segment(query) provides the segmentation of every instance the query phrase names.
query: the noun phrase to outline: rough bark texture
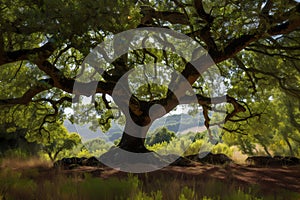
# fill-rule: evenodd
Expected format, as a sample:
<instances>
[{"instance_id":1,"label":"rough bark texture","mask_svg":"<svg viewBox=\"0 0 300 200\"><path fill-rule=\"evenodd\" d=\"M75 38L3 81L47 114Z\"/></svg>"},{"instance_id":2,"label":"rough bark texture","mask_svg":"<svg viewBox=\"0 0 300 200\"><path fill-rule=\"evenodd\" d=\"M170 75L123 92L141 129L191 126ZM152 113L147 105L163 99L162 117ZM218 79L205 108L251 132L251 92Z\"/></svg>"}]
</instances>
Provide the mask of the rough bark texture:
<instances>
[{"instance_id":1,"label":"rough bark texture","mask_svg":"<svg viewBox=\"0 0 300 200\"><path fill-rule=\"evenodd\" d=\"M143 138L135 137L131 135L124 132L121 139L120 144L119 142L118 147L124 150L131 152L140 153L145 153L150 151L145 147L145 138Z\"/></svg>"}]
</instances>

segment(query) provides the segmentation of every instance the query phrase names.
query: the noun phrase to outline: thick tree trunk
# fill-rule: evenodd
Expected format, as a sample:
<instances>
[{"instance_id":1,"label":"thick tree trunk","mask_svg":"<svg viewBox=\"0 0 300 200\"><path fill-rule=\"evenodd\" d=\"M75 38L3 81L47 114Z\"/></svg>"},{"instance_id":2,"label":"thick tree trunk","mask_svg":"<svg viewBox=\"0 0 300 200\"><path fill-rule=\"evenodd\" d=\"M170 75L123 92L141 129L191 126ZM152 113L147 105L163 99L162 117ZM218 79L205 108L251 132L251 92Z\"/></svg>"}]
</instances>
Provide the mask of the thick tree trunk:
<instances>
[{"instance_id":1,"label":"thick tree trunk","mask_svg":"<svg viewBox=\"0 0 300 200\"><path fill-rule=\"evenodd\" d=\"M145 146L145 141L146 135L149 129L150 125L145 126L143 127L136 125L134 125L128 122L128 123L125 124L125 128L120 142L118 145L118 147L124 150L131 152L139 153L143 153L150 152Z\"/></svg>"},{"instance_id":2,"label":"thick tree trunk","mask_svg":"<svg viewBox=\"0 0 300 200\"><path fill-rule=\"evenodd\" d=\"M148 131L151 123L145 126L140 126L135 123L126 122L125 128L120 142L117 147L113 147L107 152L100 156L100 160L103 164L116 169L123 171L137 173L142 173L159 169L171 163L167 161L155 152L148 150L145 146L145 138ZM142 117L140 122L141 123L145 122Z\"/></svg>"},{"instance_id":3,"label":"thick tree trunk","mask_svg":"<svg viewBox=\"0 0 300 200\"><path fill-rule=\"evenodd\" d=\"M124 132L121 139L120 143L117 145L122 149L131 152L141 153L145 152L149 152L145 146L145 138L133 137L135 136L130 135L125 132Z\"/></svg>"}]
</instances>

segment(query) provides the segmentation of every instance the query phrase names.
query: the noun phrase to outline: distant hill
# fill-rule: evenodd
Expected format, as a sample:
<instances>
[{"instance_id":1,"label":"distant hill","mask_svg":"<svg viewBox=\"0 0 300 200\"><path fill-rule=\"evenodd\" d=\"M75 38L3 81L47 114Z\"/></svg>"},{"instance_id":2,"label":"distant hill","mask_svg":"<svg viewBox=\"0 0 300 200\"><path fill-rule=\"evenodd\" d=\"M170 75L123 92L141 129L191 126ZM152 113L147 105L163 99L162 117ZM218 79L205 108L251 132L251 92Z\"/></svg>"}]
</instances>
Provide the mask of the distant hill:
<instances>
[{"instance_id":1,"label":"distant hill","mask_svg":"<svg viewBox=\"0 0 300 200\"><path fill-rule=\"evenodd\" d=\"M170 131L175 131L173 132L178 133L187 132L185 131L196 127L202 127L204 123L204 119L203 119L202 115L198 114L198 115L193 117L193 116L186 114L175 114L173 115L168 115L156 120L152 125L150 128L150 132L154 132L157 128L163 127L167 127ZM76 132L80 134L84 142L91 139L100 138L104 139L104 140L113 142L115 140L120 138L122 134L123 128L119 125L118 125L113 122L111 127L108 132L104 133L99 129L95 132L89 129L89 125L87 124L82 126L73 124L68 120L67 119L64 123L65 127L71 132ZM192 130L196 130L198 129L194 129Z\"/></svg>"},{"instance_id":2,"label":"distant hill","mask_svg":"<svg viewBox=\"0 0 300 200\"><path fill-rule=\"evenodd\" d=\"M105 140L106 141L113 141L121 137L122 131L117 124L112 124L112 126L107 133L104 133L99 129L95 132L91 130L90 131L89 124L81 125L76 124L72 124L69 120L65 120L64 122L64 126L68 129L69 132L75 132L79 134L82 138L83 142L97 138L100 138Z\"/></svg>"},{"instance_id":3,"label":"distant hill","mask_svg":"<svg viewBox=\"0 0 300 200\"><path fill-rule=\"evenodd\" d=\"M150 128L150 130L151 132L155 130L160 127L167 127L170 131L174 131L175 133L179 133L183 131L194 127L203 126L204 122L204 117L203 119L202 115L198 114L194 117L190 115L186 114L178 114L176 115L171 115L163 117L155 121Z\"/></svg>"}]
</instances>

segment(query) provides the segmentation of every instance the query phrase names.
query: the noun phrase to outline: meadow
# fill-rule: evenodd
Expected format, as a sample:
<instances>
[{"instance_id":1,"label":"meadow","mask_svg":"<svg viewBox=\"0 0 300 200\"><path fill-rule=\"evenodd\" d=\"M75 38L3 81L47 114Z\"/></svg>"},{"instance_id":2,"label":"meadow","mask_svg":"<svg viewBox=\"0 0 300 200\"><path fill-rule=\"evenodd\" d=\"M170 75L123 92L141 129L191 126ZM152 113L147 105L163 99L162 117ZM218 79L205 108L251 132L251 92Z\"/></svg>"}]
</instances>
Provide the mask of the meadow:
<instances>
[{"instance_id":1,"label":"meadow","mask_svg":"<svg viewBox=\"0 0 300 200\"><path fill-rule=\"evenodd\" d=\"M106 167L85 167L68 170L57 169L53 168L51 163L37 158L18 159L14 158L1 159L0 182L0 199L6 200L13 199L59 199L66 200L70 199L74 200L85 199L101 199L105 200L116 199L154 200L167 199L190 200L194 199L215 200L235 200L290 199L300 199L300 193L297 193L293 187L288 188L284 188L270 182L254 184L250 182L243 182L237 179L238 171L242 173L247 167L226 165L224 166L200 165L197 167L182 167L170 166L155 172L136 174L122 172ZM275 169L268 169L273 172L277 177ZM222 178L222 171L227 176ZM300 171L298 167L293 169ZM300 174L294 173L294 177ZM228 169L232 172L228 174ZM278 177L279 181L283 177ZM291 171L291 176L293 176L293 172ZM219 178L215 177L219 174Z\"/></svg>"}]
</instances>

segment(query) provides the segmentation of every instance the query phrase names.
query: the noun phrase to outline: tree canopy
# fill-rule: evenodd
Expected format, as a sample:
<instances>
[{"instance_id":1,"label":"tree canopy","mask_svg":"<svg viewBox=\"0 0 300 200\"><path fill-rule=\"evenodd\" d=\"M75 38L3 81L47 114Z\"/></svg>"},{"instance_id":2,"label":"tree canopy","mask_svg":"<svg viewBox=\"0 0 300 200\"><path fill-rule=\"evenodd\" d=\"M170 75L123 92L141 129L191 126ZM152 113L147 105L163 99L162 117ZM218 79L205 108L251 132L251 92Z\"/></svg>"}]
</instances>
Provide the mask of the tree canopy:
<instances>
[{"instance_id":1,"label":"tree canopy","mask_svg":"<svg viewBox=\"0 0 300 200\"><path fill-rule=\"evenodd\" d=\"M229 137L235 137L235 141L244 141L245 134L251 135L251 140L257 140L266 145L266 137L281 137L292 152L295 148L292 143L300 143L300 113L299 109L300 89L300 44L300 3L293 0L256 0L229 1L189 0L180 1L174 0L165 0L161 1L145 0L126 1L122 0L113 1L101 0L72 1L56 0L19 0L13 1L1 0L0 33L0 102L2 123L15 123L21 128L27 128L34 133L45 133L48 125L67 116L65 109L85 96L91 96L95 107L98 112L90 113L74 121L83 122L90 118L100 119L98 125L107 130L112 119L118 116L122 102L121 96L112 98L112 93L118 81L125 76L129 83L125 88L133 93L128 104L129 116L135 123L142 127L151 125L150 109L152 105L160 105L168 113L177 106L180 101L168 87L173 84L181 88L178 74L184 77L193 88L205 119L205 126L209 129L212 125L210 112L217 109L217 104L226 103L225 124L218 124L225 132L234 133ZM140 49L131 51L121 56L109 65L93 69L98 74L96 93L92 94L85 90L73 90L76 79L84 68L82 64L87 55L99 44L126 30L145 27L158 27L176 31L191 38L205 49L218 68L223 78L227 92L226 96L209 96L200 73L192 63L173 53L158 49ZM145 151L144 139L148 129L133 130L125 123L125 129L119 145L123 149L135 152ZM131 69L141 69L140 74L145 79L149 78L147 70L156 71L158 78L166 81L156 84L150 81L138 87L130 82L135 78L126 75ZM94 79L89 82L81 82L83 88L89 88ZM157 64L162 63L170 69L178 72L174 74ZM155 64L150 68L138 68L142 65L146 66L150 63ZM181 96L188 99L189 90ZM140 133L135 137L130 134L135 131ZM254 125L260 120L259 126Z\"/></svg>"}]
</instances>

